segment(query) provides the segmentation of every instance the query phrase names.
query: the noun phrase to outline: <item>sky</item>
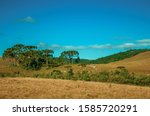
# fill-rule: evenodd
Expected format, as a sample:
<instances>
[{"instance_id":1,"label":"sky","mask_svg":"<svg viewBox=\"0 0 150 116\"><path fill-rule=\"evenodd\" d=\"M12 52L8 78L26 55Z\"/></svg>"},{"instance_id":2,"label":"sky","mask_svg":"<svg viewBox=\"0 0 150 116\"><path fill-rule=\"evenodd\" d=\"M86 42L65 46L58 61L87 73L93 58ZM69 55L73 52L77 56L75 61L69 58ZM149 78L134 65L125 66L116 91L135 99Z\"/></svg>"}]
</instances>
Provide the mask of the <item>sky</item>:
<instances>
[{"instance_id":1,"label":"sky","mask_svg":"<svg viewBox=\"0 0 150 116\"><path fill-rule=\"evenodd\" d=\"M41 49L50 49L54 50L54 56L58 57L62 51L69 50L75 50L79 51L81 58L88 59L94 59L130 49L150 48L150 0L0 0L0 56L2 56L3 52L8 48L16 44L34 45Z\"/></svg>"}]
</instances>

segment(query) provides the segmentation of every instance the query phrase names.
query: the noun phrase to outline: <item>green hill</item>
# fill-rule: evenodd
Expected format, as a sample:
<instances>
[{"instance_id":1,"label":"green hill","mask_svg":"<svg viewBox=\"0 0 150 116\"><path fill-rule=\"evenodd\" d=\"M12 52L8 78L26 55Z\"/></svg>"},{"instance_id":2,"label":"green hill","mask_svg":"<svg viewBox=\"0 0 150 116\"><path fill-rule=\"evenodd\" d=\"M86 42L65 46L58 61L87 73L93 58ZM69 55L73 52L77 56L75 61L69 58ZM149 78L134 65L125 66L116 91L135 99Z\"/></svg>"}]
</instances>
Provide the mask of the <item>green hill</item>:
<instances>
[{"instance_id":1,"label":"green hill","mask_svg":"<svg viewBox=\"0 0 150 116\"><path fill-rule=\"evenodd\" d=\"M124 51L126 52L121 52L108 56L96 59L97 60L93 60L81 59L80 63L91 64L107 64L108 63L117 61L132 57L138 54L143 52L150 51L150 49L131 49L133 50Z\"/></svg>"}]
</instances>

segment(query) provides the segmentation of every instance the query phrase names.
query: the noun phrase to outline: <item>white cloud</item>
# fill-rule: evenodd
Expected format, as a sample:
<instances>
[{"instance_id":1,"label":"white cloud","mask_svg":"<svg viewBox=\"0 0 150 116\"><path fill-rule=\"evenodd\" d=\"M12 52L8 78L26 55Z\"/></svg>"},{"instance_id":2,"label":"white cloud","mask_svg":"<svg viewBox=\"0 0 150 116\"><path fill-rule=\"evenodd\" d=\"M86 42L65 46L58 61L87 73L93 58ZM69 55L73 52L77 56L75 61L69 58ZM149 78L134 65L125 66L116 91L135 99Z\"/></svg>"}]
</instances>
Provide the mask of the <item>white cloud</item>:
<instances>
[{"instance_id":1,"label":"white cloud","mask_svg":"<svg viewBox=\"0 0 150 116\"><path fill-rule=\"evenodd\" d=\"M62 46L61 46L57 44L53 44L49 46L48 49L62 49Z\"/></svg>"},{"instance_id":2,"label":"white cloud","mask_svg":"<svg viewBox=\"0 0 150 116\"><path fill-rule=\"evenodd\" d=\"M150 45L150 39L140 39L142 40L137 40L137 46L142 47L149 47Z\"/></svg>"},{"instance_id":3,"label":"white cloud","mask_svg":"<svg viewBox=\"0 0 150 116\"><path fill-rule=\"evenodd\" d=\"M77 47L69 45L67 46L62 47L65 49L73 49Z\"/></svg>"},{"instance_id":4,"label":"white cloud","mask_svg":"<svg viewBox=\"0 0 150 116\"><path fill-rule=\"evenodd\" d=\"M87 48L92 49L108 49L113 47L109 44L103 45L98 45L84 46L83 45L77 46L67 45L63 46L56 44L52 44L54 45L51 45L47 48L51 49L55 49L66 50L78 50L89 49Z\"/></svg>"},{"instance_id":5,"label":"white cloud","mask_svg":"<svg viewBox=\"0 0 150 116\"><path fill-rule=\"evenodd\" d=\"M86 46L82 45L78 46L68 45L63 45L65 46L56 44L49 45L45 44L46 43L40 42L38 45L38 47L50 49L57 50L76 50L91 49L100 49L98 50L103 49L130 49L144 47L149 47L150 45L150 39L142 39L144 40L140 40L130 43L125 43L116 45L106 44L101 44L99 46L99 44Z\"/></svg>"},{"instance_id":6,"label":"white cloud","mask_svg":"<svg viewBox=\"0 0 150 116\"><path fill-rule=\"evenodd\" d=\"M75 46L69 45L63 46L56 44L52 44L54 45L51 45L47 48L51 49L55 49L66 50L71 50L75 49L76 50L85 49L85 46Z\"/></svg>"},{"instance_id":7,"label":"white cloud","mask_svg":"<svg viewBox=\"0 0 150 116\"><path fill-rule=\"evenodd\" d=\"M99 49L112 48L112 45L110 44L106 44L102 45L93 45L89 46L89 48L98 49Z\"/></svg>"},{"instance_id":8,"label":"white cloud","mask_svg":"<svg viewBox=\"0 0 150 116\"><path fill-rule=\"evenodd\" d=\"M143 39L141 40L137 40L137 42L142 43L150 43L150 39Z\"/></svg>"},{"instance_id":9,"label":"white cloud","mask_svg":"<svg viewBox=\"0 0 150 116\"><path fill-rule=\"evenodd\" d=\"M117 45L116 48L132 48L136 46L134 43L123 43L125 44Z\"/></svg>"},{"instance_id":10,"label":"white cloud","mask_svg":"<svg viewBox=\"0 0 150 116\"><path fill-rule=\"evenodd\" d=\"M148 43L144 43L136 44L139 46L144 47L148 46L146 47L150 46L150 42Z\"/></svg>"},{"instance_id":11,"label":"white cloud","mask_svg":"<svg viewBox=\"0 0 150 116\"><path fill-rule=\"evenodd\" d=\"M62 47L60 45L56 44L52 44L51 47L56 48Z\"/></svg>"},{"instance_id":12,"label":"white cloud","mask_svg":"<svg viewBox=\"0 0 150 116\"><path fill-rule=\"evenodd\" d=\"M21 22L31 23L35 23L35 19L30 16L28 16L19 20Z\"/></svg>"},{"instance_id":13,"label":"white cloud","mask_svg":"<svg viewBox=\"0 0 150 116\"><path fill-rule=\"evenodd\" d=\"M62 48L69 50L74 49L78 50L87 48L85 47L87 46L74 46L68 45L70 46L65 46Z\"/></svg>"}]
</instances>

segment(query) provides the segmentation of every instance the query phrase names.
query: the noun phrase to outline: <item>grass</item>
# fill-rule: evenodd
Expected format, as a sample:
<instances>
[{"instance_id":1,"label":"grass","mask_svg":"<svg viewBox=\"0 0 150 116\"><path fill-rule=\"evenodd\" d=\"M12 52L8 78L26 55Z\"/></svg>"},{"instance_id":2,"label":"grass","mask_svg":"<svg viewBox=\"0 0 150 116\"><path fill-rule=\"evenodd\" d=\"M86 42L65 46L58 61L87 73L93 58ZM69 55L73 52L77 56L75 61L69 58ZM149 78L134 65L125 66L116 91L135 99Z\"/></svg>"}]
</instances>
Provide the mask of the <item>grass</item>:
<instances>
[{"instance_id":1,"label":"grass","mask_svg":"<svg viewBox=\"0 0 150 116\"><path fill-rule=\"evenodd\" d=\"M120 98L142 98L140 99L146 98L150 99L150 87L133 86L127 85L116 84L104 83L90 82L80 81L52 79L47 79L25 78L0 78L0 98L47 98L94 98L102 98L106 99L106 98L110 99L115 98L113 99Z\"/></svg>"},{"instance_id":2,"label":"grass","mask_svg":"<svg viewBox=\"0 0 150 116\"><path fill-rule=\"evenodd\" d=\"M8 62L5 62L0 59L0 98L150 98L150 67L149 69L150 63L150 52L145 52L131 58L116 62L107 64L100 64L80 65L78 64L61 66L53 68L47 69L44 68L38 71L25 70L20 68L21 67L16 67L8 66ZM114 83L119 83L128 84L130 85L111 84ZM26 77L24 78L16 78L18 77ZM96 81L94 82L86 82L88 81ZM68 79L66 80L59 80L61 79ZM143 86L149 86L147 87L140 87ZM17 77L15 78L9 78L11 77ZM31 78L25 78L27 77L33 77ZM133 86L137 84L139 86Z\"/></svg>"},{"instance_id":3,"label":"grass","mask_svg":"<svg viewBox=\"0 0 150 116\"><path fill-rule=\"evenodd\" d=\"M143 86L150 86L150 76L146 75L139 75L132 73L128 72L128 70L124 67L117 67L117 69L109 71L101 71L97 73L93 73L89 71L85 70L84 70L81 72L75 73L73 69L71 68L66 71L66 73L61 72L63 71L58 70L54 70L50 73L44 74L46 73L37 73L33 74L33 77L40 78L58 79L75 80L91 81L100 82L102 82L116 83L121 84L129 84Z\"/></svg>"}]
</instances>

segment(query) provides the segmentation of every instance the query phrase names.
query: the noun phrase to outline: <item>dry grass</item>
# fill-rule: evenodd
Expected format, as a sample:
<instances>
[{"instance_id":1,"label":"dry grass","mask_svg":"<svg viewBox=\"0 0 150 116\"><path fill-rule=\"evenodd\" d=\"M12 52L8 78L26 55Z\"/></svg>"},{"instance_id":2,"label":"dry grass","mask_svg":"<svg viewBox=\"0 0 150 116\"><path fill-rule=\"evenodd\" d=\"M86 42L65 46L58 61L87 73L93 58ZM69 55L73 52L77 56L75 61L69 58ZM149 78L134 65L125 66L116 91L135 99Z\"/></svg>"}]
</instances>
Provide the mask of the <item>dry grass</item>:
<instances>
[{"instance_id":1,"label":"dry grass","mask_svg":"<svg viewBox=\"0 0 150 116\"><path fill-rule=\"evenodd\" d=\"M58 80L52 79L44 79L26 78L1 78L0 81L0 98L150 98L150 87L131 86L129 85L112 84L106 83L87 82L81 81Z\"/></svg>"},{"instance_id":2,"label":"dry grass","mask_svg":"<svg viewBox=\"0 0 150 116\"><path fill-rule=\"evenodd\" d=\"M109 63L113 66L117 66L121 65L125 66L128 70L132 72L139 73L150 74L150 51L146 52L144 52L130 58L125 59L121 61L113 62L115 63Z\"/></svg>"},{"instance_id":3,"label":"dry grass","mask_svg":"<svg viewBox=\"0 0 150 116\"><path fill-rule=\"evenodd\" d=\"M106 71L116 69L116 67L120 66L124 66L125 67L131 72L137 73L150 75L150 51L147 52L144 52L137 55L133 57L129 58L119 61L107 64L92 64L88 65L85 67L79 66L78 64L70 65L75 73L78 72L80 72L84 70L90 71L94 73L96 73L101 71L108 70ZM5 72L7 73L19 71L25 75L29 76L33 76L34 73L49 73L53 70L59 70L63 72L67 72L68 69L63 66L58 67L50 69L44 69L46 68L39 70L41 71L29 71L29 70L27 71L17 67L10 67L8 64L8 62L4 61L0 58L0 72Z\"/></svg>"},{"instance_id":4,"label":"dry grass","mask_svg":"<svg viewBox=\"0 0 150 116\"><path fill-rule=\"evenodd\" d=\"M76 81L61 80L49 79L45 79L25 78L0 78L0 98L149 98L150 100L150 87L145 87L126 85L115 84L103 83L90 82ZM124 60L111 63L107 64L95 64L87 65L86 67L82 67L78 65L71 65L72 68L74 72L76 72L86 70L96 73L105 70L109 70L116 69L116 67L121 66L125 66L130 72L141 73L149 75L150 73L150 52L145 52ZM43 69L39 71L27 71L22 69L18 67L10 67L8 63L0 59L0 73L3 72L9 73L13 72L18 71L27 76L31 76L35 73L49 73L53 70L59 70L63 72L65 72L69 69L67 69L63 66L51 69Z\"/></svg>"},{"instance_id":5,"label":"dry grass","mask_svg":"<svg viewBox=\"0 0 150 116\"><path fill-rule=\"evenodd\" d=\"M87 67L82 67L76 64L72 65L70 65L71 67L74 71L75 72L80 72L84 70L90 71L94 73L96 73L102 71L107 70L107 71L115 69L119 66L123 66L127 68L126 69L130 72L138 73L141 74L145 74L150 75L150 51L146 52L144 52L130 58L125 59L120 61L114 62L107 64L92 64L85 66ZM39 71L43 73L48 73L52 70L59 70L63 72L66 72L67 70L68 69L64 67L66 66L59 66L61 67L52 68L54 69L44 70L46 69Z\"/></svg>"}]
</instances>

